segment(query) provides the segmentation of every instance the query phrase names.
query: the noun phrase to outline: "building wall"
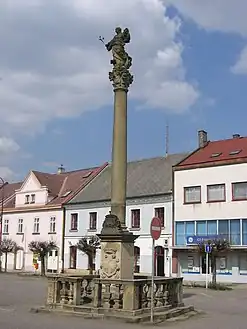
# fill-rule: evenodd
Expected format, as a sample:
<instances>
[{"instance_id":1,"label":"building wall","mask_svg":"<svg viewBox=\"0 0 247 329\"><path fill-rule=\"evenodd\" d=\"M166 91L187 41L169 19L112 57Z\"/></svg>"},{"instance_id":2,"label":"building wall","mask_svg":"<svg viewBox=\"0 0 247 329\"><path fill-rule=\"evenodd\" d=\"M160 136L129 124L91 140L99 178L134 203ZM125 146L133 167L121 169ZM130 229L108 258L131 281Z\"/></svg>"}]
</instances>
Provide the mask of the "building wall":
<instances>
[{"instance_id":1,"label":"building wall","mask_svg":"<svg viewBox=\"0 0 247 329\"><path fill-rule=\"evenodd\" d=\"M47 241L51 240L55 241L59 249L58 252L57 263L58 261L57 267L61 268L61 259L62 231L62 226L63 214L62 209L58 210L54 210L40 211L36 211L13 213L5 213L3 217L3 230L4 228L5 220L9 220L8 233L9 234L3 233L3 238L11 239L15 241L17 244L23 248L23 252L20 252L20 257L23 257L22 265L23 265L22 271L34 271L33 262L33 253L28 249L28 245L32 240L39 241ZM56 233L50 234L50 218L55 216L56 220ZM8 258L8 270L14 270L14 257L10 254ZM34 234L34 218L39 218L39 234ZM23 234L18 234L18 220L23 218ZM4 266L4 258L1 265Z\"/></svg>"},{"instance_id":2,"label":"building wall","mask_svg":"<svg viewBox=\"0 0 247 329\"><path fill-rule=\"evenodd\" d=\"M231 183L247 181L247 164L236 164L234 165L213 167L207 168L202 168L187 170L175 171L174 179L175 186L174 190L175 210L175 220L177 221L181 220L210 219L247 218L246 207L247 201L232 201L232 188ZM224 202L207 203L207 185L219 184L224 183L226 184L226 201ZM184 204L184 187L191 186L197 186L201 186L201 204Z\"/></svg>"},{"instance_id":3,"label":"building wall","mask_svg":"<svg viewBox=\"0 0 247 329\"><path fill-rule=\"evenodd\" d=\"M162 235L158 241L156 241L156 245L164 246L165 239L169 238L169 243L171 246L172 222L172 207L171 196L167 197L162 197L155 200L148 199L136 200L138 199L127 202L126 215L126 224L130 231L139 236L135 243L140 249L140 272L145 273L151 273L152 245L152 241L150 233L150 224L151 220L154 216L154 209L160 207L165 207L165 227L162 231ZM65 268L69 268L69 247L76 244L82 236L83 237L93 235L100 233L105 216L109 214L110 208L109 203L102 204L87 204L66 206L65 251ZM131 209L140 209L141 222L140 229L131 229ZM93 232L89 230L89 212L97 212L97 230ZM78 251L77 256L77 268L80 269L87 268L87 257ZM71 214L78 213L78 232L70 232ZM171 250L169 249L165 256L165 272L168 276L171 270ZM96 257L96 269L98 269L100 264L100 257Z\"/></svg>"},{"instance_id":4,"label":"building wall","mask_svg":"<svg viewBox=\"0 0 247 329\"><path fill-rule=\"evenodd\" d=\"M217 280L221 282L247 282L246 270L247 260L246 253L242 251L247 247L247 222L246 201L232 201L232 183L247 181L247 164L237 164L233 165L229 165L206 168L200 168L188 170L175 171L174 176L174 195L175 245L182 246L186 246L186 236L195 235L212 235L220 234L230 241L234 251L225 255L225 260L222 261L223 257L219 257L217 261ZM187 246L187 250L179 250L179 246L175 249L178 255L178 274L183 275L185 280L200 281L205 280L205 274L203 270L202 258L195 254L191 254L191 247ZM223 202L207 202L207 185L213 185L216 184L225 184L226 200ZM201 203L195 204L184 204L184 187L201 186ZM191 264L193 258L194 265L189 268ZM220 265L221 261L226 264Z\"/></svg>"}]
</instances>

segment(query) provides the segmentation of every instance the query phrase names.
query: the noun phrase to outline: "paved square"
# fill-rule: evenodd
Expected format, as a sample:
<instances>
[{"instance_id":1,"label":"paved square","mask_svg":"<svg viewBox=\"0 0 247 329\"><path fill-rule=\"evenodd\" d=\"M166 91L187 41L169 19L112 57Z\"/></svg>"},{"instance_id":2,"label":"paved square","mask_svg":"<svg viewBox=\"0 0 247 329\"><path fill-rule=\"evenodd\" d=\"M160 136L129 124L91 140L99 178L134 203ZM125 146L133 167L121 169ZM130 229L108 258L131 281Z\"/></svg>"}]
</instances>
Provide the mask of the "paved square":
<instances>
[{"instance_id":1,"label":"paved square","mask_svg":"<svg viewBox=\"0 0 247 329\"><path fill-rule=\"evenodd\" d=\"M66 329L70 328L77 329L86 329L90 328L95 329L126 329L126 324L97 320L86 320L81 317L77 317L48 314L34 314L29 312L31 307L40 306L44 304L46 293L46 279L35 277L22 277L10 274L8 275L0 274L0 328L7 329ZM186 304L193 304L196 308L205 312L205 314L194 317L188 320L171 323L167 322L162 324L165 328L182 329L204 329L208 327L215 329L247 329L247 285L237 286L233 291L225 291L219 292L211 291L205 292L205 289L193 288L186 288L184 292L184 300ZM140 327L140 325L127 325L129 327L135 328Z\"/></svg>"}]
</instances>

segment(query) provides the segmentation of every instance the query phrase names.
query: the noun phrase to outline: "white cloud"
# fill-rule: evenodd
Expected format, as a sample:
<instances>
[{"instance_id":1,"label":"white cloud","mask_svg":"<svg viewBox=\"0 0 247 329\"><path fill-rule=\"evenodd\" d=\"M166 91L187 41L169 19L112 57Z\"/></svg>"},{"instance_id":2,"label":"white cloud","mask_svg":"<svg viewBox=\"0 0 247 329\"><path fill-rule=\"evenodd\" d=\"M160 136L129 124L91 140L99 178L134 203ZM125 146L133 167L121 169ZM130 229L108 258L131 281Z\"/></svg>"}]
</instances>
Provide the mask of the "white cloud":
<instances>
[{"instance_id":1,"label":"white cloud","mask_svg":"<svg viewBox=\"0 0 247 329\"><path fill-rule=\"evenodd\" d=\"M161 0L56 0L31 1L21 0L21 7L18 0L2 0L0 7L0 31L1 47L0 74L2 78L0 92L0 110L1 120L0 127L4 133L15 132L34 133L42 131L47 122L59 117L70 117L78 115L85 111L98 109L112 103L112 89L108 77L110 56L99 41L97 36L102 35L108 40L112 37L115 26L129 27L132 35L132 41L127 50L133 58L134 83L130 90L130 97L145 106L167 109L171 111L180 112L187 110L197 100L199 93L195 86L186 81L186 76L182 58L183 47L177 40L181 23L178 18L170 19L165 14L166 7Z\"/></svg>"},{"instance_id":2,"label":"white cloud","mask_svg":"<svg viewBox=\"0 0 247 329\"><path fill-rule=\"evenodd\" d=\"M247 74L247 45L242 51L236 63L231 69L233 73L238 74Z\"/></svg>"},{"instance_id":3,"label":"white cloud","mask_svg":"<svg viewBox=\"0 0 247 329\"><path fill-rule=\"evenodd\" d=\"M9 181L9 180L11 181L15 176L14 172L8 167L3 166L1 167L0 165L0 177L5 181Z\"/></svg>"},{"instance_id":4,"label":"white cloud","mask_svg":"<svg viewBox=\"0 0 247 329\"><path fill-rule=\"evenodd\" d=\"M205 1L193 0L163 0L164 3L175 6L182 15L187 19L191 19L200 27L210 31L218 31L226 33L232 33L237 34L245 38L247 37L247 19L246 21L247 4L247 0L209 0ZM237 62L231 67L231 71L236 74L247 74L247 46L242 51Z\"/></svg>"},{"instance_id":5,"label":"white cloud","mask_svg":"<svg viewBox=\"0 0 247 329\"><path fill-rule=\"evenodd\" d=\"M0 138L0 175L4 180L8 180L14 178L14 173L8 166L13 158L20 149L20 147L13 139L8 137L3 136L1 137Z\"/></svg>"},{"instance_id":6,"label":"white cloud","mask_svg":"<svg viewBox=\"0 0 247 329\"><path fill-rule=\"evenodd\" d=\"M246 20L247 4L246 0L209 0L205 1L191 0L163 0L163 3L175 6L185 17L193 20L201 27L208 30L214 30L218 31L236 33L247 37L247 22Z\"/></svg>"},{"instance_id":7,"label":"white cloud","mask_svg":"<svg viewBox=\"0 0 247 329\"><path fill-rule=\"evenodd\" d=\"M0 156L1 156L18 151L20 148L19 146L13 139L5 137L0 137Z\"/></svg>"}]
</instances>

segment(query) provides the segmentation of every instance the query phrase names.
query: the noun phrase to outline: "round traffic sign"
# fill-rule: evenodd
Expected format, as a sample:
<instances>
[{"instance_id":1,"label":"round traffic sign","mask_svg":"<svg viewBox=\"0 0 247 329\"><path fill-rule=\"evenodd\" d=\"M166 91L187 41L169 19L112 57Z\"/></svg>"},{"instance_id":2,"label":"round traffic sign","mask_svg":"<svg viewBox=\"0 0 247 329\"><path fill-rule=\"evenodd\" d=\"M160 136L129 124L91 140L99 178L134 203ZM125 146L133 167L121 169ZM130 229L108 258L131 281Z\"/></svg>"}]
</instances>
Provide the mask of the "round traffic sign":
<instances>
[{"instance_id":1,"label":"round traffic sign","mask_svg":"<svg viewBox=\"0 0 247 329\"><path fill-rule=\"evenodd\" d=\"M161 234L162 227L161 222L161 221L158 217L154 217L151 222L150 228L150 232L152 237L154 240L158 240Z\"/></svg>"}]
</instances>

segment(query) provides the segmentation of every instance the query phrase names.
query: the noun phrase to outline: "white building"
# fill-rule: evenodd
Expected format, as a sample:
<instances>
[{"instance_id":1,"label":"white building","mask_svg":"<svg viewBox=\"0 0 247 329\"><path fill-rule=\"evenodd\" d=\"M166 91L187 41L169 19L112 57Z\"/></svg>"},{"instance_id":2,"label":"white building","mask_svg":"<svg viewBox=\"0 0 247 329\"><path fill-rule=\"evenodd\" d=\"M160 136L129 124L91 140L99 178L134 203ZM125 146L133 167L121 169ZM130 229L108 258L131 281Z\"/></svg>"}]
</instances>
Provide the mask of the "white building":
<instances>
[{"instance_id":1,"label":"white building","mask_svg":"<svg viewBox=\"0 0 247 329\"><path fill-rule=\"evenodd\" d=\"M163 222L163 230L160 238L156 243L156 275L171 275L171 256L172 212L172 166L186 156L183 154L176 154L165 157L161 157L131 162L128 163L127 176L127 197L126 224L130 231L139 236L135 243L135 252L136 258L135 271L143 273L151 273L152 243L150 232L150 224L151 220L154 216L158 216ZM110 205L111 166L108 166L82 191L68 203L65 205L66 211L65 244L65 268L72 271L86 269L88 268L88 257L77 250L76 245L80 238L100 233L105 216L110 212ZM95 270L99 269L100 261L99 251L95 261Z\"/></svg>"},{"instance_id":2,"label":"white building","mask_svg":"<svg viewBox=\"0 0 247 329\"><path fill-rule=\"evenodd\" d=\"M217 281L232 282L247 282L247 185L247 137L242 137L235 135L230 139L211 142L207 140L207 133L199 130L199 148L177 165L174 169L174 239L173 272L183 276L185 280L196 281L205 280L206 266L205 255L201 256L193 250L193 245L210 236L227 239L231 245L231 252L224 252L217 257Z\"/></svg>"},{"instance_id":3,"label":"white building","mask_svg":"<svg viewBox=\"0 0 247 329\"><path fill-rule=\"evenodd\" d=\"M47 270L51 272L56 272L63 269L64 233L64 228L65 212L63 208L63 203L68 201L94 178L106 165L100 167L78 170L70 172L65 172L64 168L59 168L58 174L51 174L34 171L30 171L24 182L13 184L7 184L4 188L4 211L2 223L2 239L10 239L16 242L22 249L15 255L9 253L7 266L8 270L34 271L34 263L38 263L40 268L39 259L29 250L28 246L31 241L54 241L57 246L56 250L51 251L47 259ZM2 259L2 267L4 267L5 259L3 254Z\"/></svg>"}]
</instances>

